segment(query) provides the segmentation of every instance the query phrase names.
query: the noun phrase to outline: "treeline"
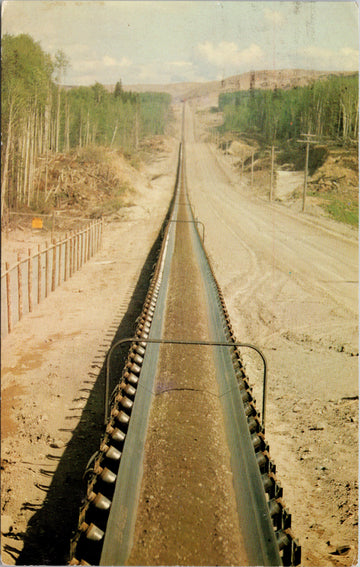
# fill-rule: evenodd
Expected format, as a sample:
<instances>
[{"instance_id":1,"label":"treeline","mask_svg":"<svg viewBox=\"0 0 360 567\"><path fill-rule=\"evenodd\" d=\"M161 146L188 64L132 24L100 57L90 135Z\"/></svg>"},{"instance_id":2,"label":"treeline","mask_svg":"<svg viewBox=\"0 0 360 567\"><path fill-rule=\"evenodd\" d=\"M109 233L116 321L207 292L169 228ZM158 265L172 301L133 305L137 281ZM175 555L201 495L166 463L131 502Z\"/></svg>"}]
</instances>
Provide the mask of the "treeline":
<instances>
[{"instance_id":1,"label":"treeline","mask_svg":"<svg viewBox=\"0 0 360 567\"><path fill-rule=\"evenodd\" d=\"M359 127L358 74L349 76L333 76L326 80L319 80L306 87L295 87L289 90L258 90L242 91L219 94L219 108L224 114L223 132L231 131L257 135L266 143L296 139L303 133L310 133L320 137L324 137L340 143L357 140Z\"/></svg>"},{"instance_id":2,"label":"treeline","mask_svg":"<svg viewBox=\"0 0 360 567\"><path fill-rule=\"evenodd\" d=\"M78 87L65 91L61 91L60 111L61 117L60 123L59 150L67 150L77 146L81 147L91 144L114 147L129 151L136 149L140 140L146 136L164 133L165 126L168 119L171 96L165 93L135 93L119 90L117 82L114 93L109 93L102 84L96 83L90 87Z\"/></svg>"},{"instance_id":3,"label":"treeline","mask_svg":"<svg viewBox=\"0 0 360 567\"><path fill-rule=\"evenodd\" d=\"M88 87L67 88L60 86L70 62L60 50L53 59L28 35L22 34L17 36L4 35L2 39L2 71L1 94L2 144L1 217L5 206L12 209L24 204L31 207L34 203L34 176L36 167L43 166L47 178L48 159L51 153L68 151L72 148L99 145L117 148L127 151L137 148L139 141L145 136L163 133L170 111L171 96L164 93L134 93L124 91L120 80L116 84L114 92L109 92L100 82Z\"/></svg>"}]
</instances>

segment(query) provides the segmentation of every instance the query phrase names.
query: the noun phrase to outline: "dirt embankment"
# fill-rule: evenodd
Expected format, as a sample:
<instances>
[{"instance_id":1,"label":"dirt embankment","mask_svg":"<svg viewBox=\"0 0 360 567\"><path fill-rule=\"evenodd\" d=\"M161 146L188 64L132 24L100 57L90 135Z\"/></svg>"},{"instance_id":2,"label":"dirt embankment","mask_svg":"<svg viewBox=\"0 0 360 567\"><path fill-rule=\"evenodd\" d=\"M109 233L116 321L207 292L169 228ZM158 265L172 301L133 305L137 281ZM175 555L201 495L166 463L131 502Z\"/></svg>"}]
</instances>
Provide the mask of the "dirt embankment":
<instances>
[{"instance_id":1,"label":"dirt embankment","mask_svg":"<svg viewBox=\"0 0 360 567\"><path fill-rule=\"evenodd\" d=\"M171 136L157 136L142 142L137 153L130 155L123 154L120 150L113 150L102 147L88 147L61 154L55 154L49 158L47 174L40 164L36 172L35 181L42 189L42 195L46 177L47 197L34 211L25 206L7 215L3 224L2 253L2 267L6 261L12 264L16 261L18 252L24 258L28 253L28 247L33 248L43 241L62 238L66 232L79 229L90 220L102 217L107 220L116 220L135 219L143 214L142 207L139 203L139 192L152 191L152 182L164 175L163 173L152 173L151 169L157 161L164 161L173 145ZM32 229L32 219L37 216L42 217L43 229Z\"/></svg>"},{"instance_id":2,"label":"dirt embankment","mask_svg":"<svg viewBox=\"0 0 360 567\"><path fill-rule=\"evenodd\" d=\"M307 194L309 206L313 208L317 206L322 208L323 213L338 220L352 225L357 224L358 212L358 193L359 163L357 149L350 148L319 146L309 166L309 171L307 187ZM220 140L220 146L240 176L245 175L247 181L253 179L252 187L255 192L268 197L271 183L271 154L256 143L245 139L232 139L228 137L224 140ZM302 201L304 181L304 166L301 151L298 157L294 151L292 156L286 151L276 150L274 161L273 186L273 198L286 204L291 204Z\"/></svg>"},{"instance_id":3,"label":"dirt embankment","mask_svg":"<svg viewBox=\"0 0 360 567\"><path fill-rule=\"evenodd\" d=\"M347 147L337 146L333 144L318 144L310 149L306 204L308 213L318 216L325 216L353 226L358 226L359 184L359 158L357 148L353 145ZM213 142L217 149L221 151L227 164L237 173L239 181L245 183L253 194L269 200L271 183L271 151L252 136L230 132L219 134L218 129L222 123L222 113L214 111L209 105L196 107L196 141ZM272 179L272 198L298 212L302 207L305 161L305 145L295 144L275 147L274 168Z\"/></svg>"}]
</instances>

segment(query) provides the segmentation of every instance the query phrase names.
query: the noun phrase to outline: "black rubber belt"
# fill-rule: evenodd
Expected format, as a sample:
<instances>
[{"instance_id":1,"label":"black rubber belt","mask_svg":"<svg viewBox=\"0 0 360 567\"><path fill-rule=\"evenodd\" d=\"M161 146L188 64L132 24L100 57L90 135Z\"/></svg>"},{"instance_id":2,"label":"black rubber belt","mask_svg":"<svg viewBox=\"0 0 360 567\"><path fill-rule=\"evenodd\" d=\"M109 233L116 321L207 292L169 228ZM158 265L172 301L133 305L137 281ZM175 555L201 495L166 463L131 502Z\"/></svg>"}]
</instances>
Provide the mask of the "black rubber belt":
<instances>
[{"instance_id":1,"label":"black rubber belt","mask_svg":"<svg viewBox=\"0 0 360 567\"><path fill-rule=\"evenodd\" d=\"M265 429L266 395L267 391L267 364L265 356L261 350L255 345L249 343L235 342L221 342L185 340L167 339L148 339L136 337L129 337L118 340L111 348L107 356L106 366L105 399L104 421L107 423L108 419L109 385L110 381L110 362L112 354L116 348L126 343L142 343L140 342L155 344L191 345L206 346L237 347L249 348L256 351L262 358L264 368L263 373L263 389L262 412L262 426L264 431Z\"/></svg>"}]
</instances>

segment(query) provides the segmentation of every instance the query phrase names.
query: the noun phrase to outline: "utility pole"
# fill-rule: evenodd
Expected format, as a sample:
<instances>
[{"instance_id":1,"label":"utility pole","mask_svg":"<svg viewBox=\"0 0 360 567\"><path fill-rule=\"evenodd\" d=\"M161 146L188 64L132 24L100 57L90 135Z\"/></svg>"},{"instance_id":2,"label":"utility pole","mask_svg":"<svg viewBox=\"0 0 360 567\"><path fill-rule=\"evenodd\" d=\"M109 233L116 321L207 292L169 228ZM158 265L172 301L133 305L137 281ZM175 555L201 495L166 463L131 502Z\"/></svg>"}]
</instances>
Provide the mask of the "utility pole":
<instances>
[{"instance_id":1,"label":"utility pole","mask_svg":"<svg viewBox=\"0 0 360 567\"><path fill-rule=\"evenodd\" d=\"M275 186L275 153L279 153L277 152L280 151L275 149L274 143L271 147L271 161L270 182L270 188L269 199L270 203L273 199L273 197Z\"/></svg>"},{"instance_id":2,"label":"utility pole","mask_svg":"<svg viewBox=\"0 0 360 567\"><path fill-rule=\"evenodd\" d=\"M317 136L309 133L305 134L299 134L305 138L297 141L298 143L302 143L302 144L306 143L306 158L305 162L304 181L303 193L302 212L305 212L306 198L307 187L308 175L309 149L310 144L316 144L320 142L316 140L313 139Z\"/></svg>"},{"instance_id":3,"label":"utility pole","mask_svg":"<svg viewBox=\"0 0 360 567\"><path fill-rule=\"evenodd\" d=\"M249 88L250 92L250 96L254 96L255 82L255 72L256 71L252 70L250 72L250 83Z\"/></svg>"}]
</instances>

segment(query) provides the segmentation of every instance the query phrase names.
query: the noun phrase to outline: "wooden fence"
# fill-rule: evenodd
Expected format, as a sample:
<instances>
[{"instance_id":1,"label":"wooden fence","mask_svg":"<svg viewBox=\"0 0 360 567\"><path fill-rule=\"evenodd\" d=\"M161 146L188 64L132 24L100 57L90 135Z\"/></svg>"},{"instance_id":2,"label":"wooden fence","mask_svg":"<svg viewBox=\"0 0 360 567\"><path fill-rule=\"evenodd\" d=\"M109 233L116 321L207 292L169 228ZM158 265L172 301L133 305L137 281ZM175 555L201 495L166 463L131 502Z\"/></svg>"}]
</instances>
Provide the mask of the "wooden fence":
<instances>
[{"instance_id":1,"label":"wooden fence","mask_svg":"<svg viewBox=\"0 0 360 567\"><path fill-rule=\"evenodd\" d=\"M12 331L14 325L26 314L32 312L35 305L40 303L44 299L62 283L66 281L90 259L101 247L103 226L102 219L91 223L85 228L65 234L65 239L57 241L53 240L51 244L45 241L45 248L41 250L41 244L38 245L38 250L34 255L29 248L27 258L22 258L18 255L17 262L11 267L6 262L5 270L1 275L1 336L6 335Z\"/></svg>"}]
</instances>

